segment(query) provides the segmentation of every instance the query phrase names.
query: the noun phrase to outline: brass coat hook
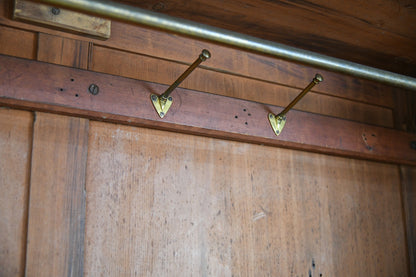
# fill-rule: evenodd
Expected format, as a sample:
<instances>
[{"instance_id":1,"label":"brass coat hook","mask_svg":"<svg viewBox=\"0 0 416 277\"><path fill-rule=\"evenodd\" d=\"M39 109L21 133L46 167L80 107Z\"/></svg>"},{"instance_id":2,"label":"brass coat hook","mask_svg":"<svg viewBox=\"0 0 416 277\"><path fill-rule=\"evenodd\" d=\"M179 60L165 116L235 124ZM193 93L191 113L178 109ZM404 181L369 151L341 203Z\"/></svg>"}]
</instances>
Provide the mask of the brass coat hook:
<instances>
[{"instance_id":1,"label":"brass coat hook","mask_svg":"<svg viewBox=\"0 0 416 277\"><path fill-rule=\"evenodd\" d=\"M172 104L173 100L171 96L169 96L174 89L197 67L200 63L211 57L209 50L204 49L197 59L190 66L164 93L159 96L155 94L151 94L151 100L155 109L162 119L166 114Z\"/></svg>"},{"instance_id":2,"label":"brass coat hook","mask_svg":"<svg viewBox=\"0 0 416 277\"><path fill-rule=\"evenodd\" d=\"M305 96L307 92L311 90L315 85L323 81L323 77L319 74L316 74L311 83L293 100L283 111L276 115L272 114L274 113L269 113L268 116L269 121L273 129L273 130L277 136L280 134L286 122L286 114L299 100Z\"/></svg>"}]
</instances>

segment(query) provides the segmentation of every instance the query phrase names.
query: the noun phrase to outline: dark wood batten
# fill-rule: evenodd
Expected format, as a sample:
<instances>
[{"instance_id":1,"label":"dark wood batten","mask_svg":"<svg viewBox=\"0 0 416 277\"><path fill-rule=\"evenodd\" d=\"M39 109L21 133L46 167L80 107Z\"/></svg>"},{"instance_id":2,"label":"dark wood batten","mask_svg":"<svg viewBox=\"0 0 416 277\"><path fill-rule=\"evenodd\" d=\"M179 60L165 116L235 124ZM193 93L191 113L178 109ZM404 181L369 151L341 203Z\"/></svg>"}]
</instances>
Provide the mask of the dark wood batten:
<instances>
[{"instance_id":1,"label":"dark wood batten","mask_svg":"<svg viewBox=\"0 0 416 277\"><path fill-rule=\"evenodd\" d=\"M175 92L173 105L164 119L159 118L150 101L150 93L160 94L166 89L164 85L55 65L5 56L0 56L0 63L8 66L0 68L0 100L3 105L14 107L58 113L126 124L227 139L289 148L380 161L416 165L416 150L412 148L416 139L416 135L392 129L294 110L288 113L287 125L280 136L276 136L271 128L267 118L268 113L278 111L281 107L185 89L179 89ZM92 84L99 88L99 92L95 95L88 90Z\"/></svg>"}]
</instances>

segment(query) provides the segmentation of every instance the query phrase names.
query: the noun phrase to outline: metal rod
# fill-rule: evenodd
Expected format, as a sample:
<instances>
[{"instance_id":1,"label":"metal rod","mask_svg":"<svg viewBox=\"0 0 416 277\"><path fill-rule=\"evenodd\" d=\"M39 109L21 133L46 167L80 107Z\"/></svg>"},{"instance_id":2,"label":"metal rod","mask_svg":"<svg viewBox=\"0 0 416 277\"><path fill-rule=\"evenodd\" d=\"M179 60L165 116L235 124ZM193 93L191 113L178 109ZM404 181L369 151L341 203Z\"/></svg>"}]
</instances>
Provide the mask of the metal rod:
<instances>
[{"instance_id":1,"label":"metal rod","mask_svg":"<svg viewBox=\"0 0 416 277\"><path fill-rule=\"evenodd\" d=\"M308 92L318 83L323 81L323 77L319 74L316 74L316 75L309 85L293 100L292 101L284 110L277 115L278 116L284 116L290 109L294 107L299 100L305 96L307 92Z\"/></svg>"},{"instance_id":2,"label":"metal rod","mask_svg":"<svg viewBox=\"0 0 416 277\"><path fill-rule=\"evenodd\" d=\"M190 66L168 89L161 95L159 96L163 99L167 99L172 91L193 71L199 64L207 59L209 59L211 55L209 51L205 49L204 49L197 59Z\"/></svg>"},{"instance_id":3,"label":"metal rod","mask_svg":"<svg viewBox=\"0 0 416 277\"><path fill-rule=\"evenodd\" d=\"M126 5L110 1L100 0L36 0L38 1L52 5L71 9L100 16L157 28L181 34L219 43L233 46L248 50L271 55L284 59L297 62L353 76L383 83L412 90L416 90L416 78L411 77L335 58L300 49L238 33L165 15Z\"/></svg>"}]
</instances>

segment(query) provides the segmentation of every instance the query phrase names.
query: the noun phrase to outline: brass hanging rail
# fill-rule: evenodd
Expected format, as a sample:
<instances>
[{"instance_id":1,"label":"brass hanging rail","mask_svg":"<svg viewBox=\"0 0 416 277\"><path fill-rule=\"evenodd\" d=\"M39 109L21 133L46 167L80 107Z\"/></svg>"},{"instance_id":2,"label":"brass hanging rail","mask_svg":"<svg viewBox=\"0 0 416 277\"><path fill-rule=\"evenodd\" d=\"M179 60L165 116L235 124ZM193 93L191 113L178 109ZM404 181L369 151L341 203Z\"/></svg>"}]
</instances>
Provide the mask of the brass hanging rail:
<instances>
[{"instance_id":1,"label":"brass hanging rail","mask_svg":"<svg viewBox=\"0 0 416 277\"><path fill-rule=\"evenodd\" d=\"M198 23L165 15L111 1L99 0L36 0L39 2L46 3L55 6L62 7L100 16L114 19L148 26L185 35L257 52L271 55L276 57L309 65L353 76L383 83L412 90L416 90L416 78L411 77L351 62L304 50L269 41L238 33Z\"/></svg>"}]
</instances>

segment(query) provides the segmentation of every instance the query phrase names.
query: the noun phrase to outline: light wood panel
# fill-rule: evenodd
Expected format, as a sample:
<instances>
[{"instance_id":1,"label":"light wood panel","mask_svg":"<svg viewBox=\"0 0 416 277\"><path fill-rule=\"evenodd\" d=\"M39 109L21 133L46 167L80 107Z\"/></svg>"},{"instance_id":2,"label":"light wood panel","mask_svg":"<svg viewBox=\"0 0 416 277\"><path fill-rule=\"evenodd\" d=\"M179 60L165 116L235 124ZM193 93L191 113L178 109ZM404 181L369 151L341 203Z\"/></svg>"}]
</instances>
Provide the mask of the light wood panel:
<instances>
[{"instance_id":1,"label":"light wood panel","mask_svg":"<svg viewBox=\"0 0 416 277\"><path fill-rule=\"evenodd\" d=\"M45 62L78 68L83 69L87 69L88 65L89 47L90 42L83 41L41 33L39 34L38 45L37 60Z\"/></svg>"},{"instance_id":2,"label":"light wood panel","mask_svg":"<svg viewBox=\"0 0 416 277\"><path fill-rule=\"evenodd\" d=\"M205 69L198 68L179 86L189 89L206 92L273 105L286 106L300 93L300 89L284 86L274 83L266 82ZM94 47L90 68L95 71L169 85L170 85L187 69L188 65L164 60L101 47ZM392 109L362 103L318 93L311 92L296 105L295 109L316 113L387 127L393 127ZM306 87L315 75L315 73L298 85ZM314 88L318 89L321 84Z\"/></svg>"},{"instance_id":3,"label":"light wood panel","mask_svg":"<svg viewBox=\"0 0 416 277\"><path fill-rule=\"evenodd\" d=\"M41 113L37 113L34 128L31 177L27 255L26 276L82 276L83 268L83 256L85 212L85 173L87 153L88 127L88 120Z\"/></svg>"},{"instance_id":4,"label":"light wood panel","mask_svg":"<svg viewBox=\"0 0 416 277\"><path fill-rule=\"evenodd\" d=\"M231 276L344 276L407 276L406 249L400 195L398 170L396 166L307 153L146 129L92 122L90 126L87 184L86 246L85 253L85 276L107 275L152 276L190 276L194 275Z\"/></svg>"},{"instance_id":5,"label":"light wood panel","mask_svg":"<svg viewBox=\"0 0 416 277\"><path fill-rule=\"evenodd\" d=\"M23 276L25 267L27 224L27 207L29 187L31 150L32 142L32 130L33 120L32 113L24 111L20 111L0 108L0 216L0 276Z\"/></svg>"},{"instance_id":6,"label":"light wood panel","mask_svg":"<svg viewBox=\"0 0 416 277\"><path fill-rule=\"evenodd\" d=\"M36 33L28 31L20 30L3 26L0 25L0 53L2 54L14 56L23 58L32 59L36 58L36 40L37 38Z\"/></svg>"}]
</instances>

